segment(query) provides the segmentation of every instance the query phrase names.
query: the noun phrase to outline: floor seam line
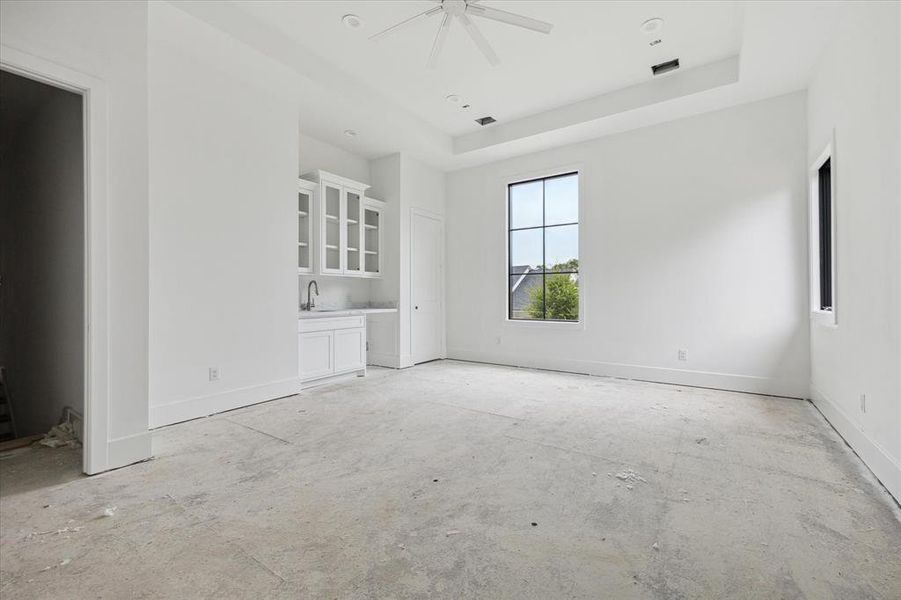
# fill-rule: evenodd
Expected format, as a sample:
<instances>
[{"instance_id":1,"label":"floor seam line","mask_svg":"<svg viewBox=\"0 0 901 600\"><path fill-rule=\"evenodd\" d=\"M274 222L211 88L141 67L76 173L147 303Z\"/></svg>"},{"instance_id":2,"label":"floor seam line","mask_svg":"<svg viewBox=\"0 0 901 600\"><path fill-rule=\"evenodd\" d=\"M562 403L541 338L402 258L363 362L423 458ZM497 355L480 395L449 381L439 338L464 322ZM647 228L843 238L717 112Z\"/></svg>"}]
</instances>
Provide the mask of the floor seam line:
<instances>
[{"instance_id":1,"label":"floor seam line","mask_svg":"<svg viewBox=\"0 0 901 600\"><path fill-rule=\"evenodd\" d=\"M228 418L224 418L222 419L239 426L276 440L288 445L294 445L289 441L274 435L245 424L238 422Z\"/></svg>"}]
</instances>

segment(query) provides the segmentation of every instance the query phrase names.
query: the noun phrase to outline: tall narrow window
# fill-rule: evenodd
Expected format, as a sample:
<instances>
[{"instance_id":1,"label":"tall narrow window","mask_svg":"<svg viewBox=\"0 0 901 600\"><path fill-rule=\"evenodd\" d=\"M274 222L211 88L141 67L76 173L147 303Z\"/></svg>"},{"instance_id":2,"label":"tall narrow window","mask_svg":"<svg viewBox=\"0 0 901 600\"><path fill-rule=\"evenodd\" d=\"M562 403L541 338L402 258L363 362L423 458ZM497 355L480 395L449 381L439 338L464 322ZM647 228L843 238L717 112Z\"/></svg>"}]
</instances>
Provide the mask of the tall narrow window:
<instances>
[{"instance_id":1,"label":"tall narrow window","mask_svg":"<svg viewBox=\"0 0 901 600\"><path fill-rule=\"evenodd\" d=\"M579 320L579 259L578 252L579 188L578 173L568 173L562 175L508 184L508 316L509 320L575 322Z\"/></svg>"},{"instance_id":2,"label":"tall narrow window","mask_svg":"<svg viewBox=\"0 0 901 600\"><path fill-rule=\"evenodd\" d=\"M819 298L818 302L820 310L829 311L833 310L832 235L831 160L831 156L819 167L817 175L818 217L819 269Z\"/></svg>"}]
</instances>

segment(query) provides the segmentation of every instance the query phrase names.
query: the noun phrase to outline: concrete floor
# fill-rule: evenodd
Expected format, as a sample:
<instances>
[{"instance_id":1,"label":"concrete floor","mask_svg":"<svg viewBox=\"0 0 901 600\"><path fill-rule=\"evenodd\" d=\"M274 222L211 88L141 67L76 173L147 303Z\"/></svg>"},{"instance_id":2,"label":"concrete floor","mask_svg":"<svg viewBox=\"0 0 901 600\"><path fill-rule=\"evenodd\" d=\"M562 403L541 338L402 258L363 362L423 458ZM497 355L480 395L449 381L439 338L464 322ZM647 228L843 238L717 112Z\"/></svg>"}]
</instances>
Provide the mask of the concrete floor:
<instances>
[{"instance_id":1,"label":"concrete floor","mask_svg":"<svg viewBox=\"0 0 901 600\"><path fill-rule=\"evenodd\" d=\"M4 456L0 463L0 597L11 598L565 598L901 598L901 521L895 504L808 402L741 394L455 362L438 362L399 372L385 371L293 397L158 430L154 434L155 460L92 478L78 475L78 452L37 448Z\"/></svg>"}]
</instances>

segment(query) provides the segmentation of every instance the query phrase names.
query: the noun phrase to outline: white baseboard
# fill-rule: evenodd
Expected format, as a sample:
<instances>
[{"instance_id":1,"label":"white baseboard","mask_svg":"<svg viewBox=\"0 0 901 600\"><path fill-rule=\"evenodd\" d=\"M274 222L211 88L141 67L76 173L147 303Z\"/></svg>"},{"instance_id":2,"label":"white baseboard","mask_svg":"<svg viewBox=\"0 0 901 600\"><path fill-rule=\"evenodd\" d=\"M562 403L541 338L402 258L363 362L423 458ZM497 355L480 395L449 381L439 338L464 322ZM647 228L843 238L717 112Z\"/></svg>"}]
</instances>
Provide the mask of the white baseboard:
<instances>
[{"instance_id":1,"label":"white baseboard","mask_svg":"<svg viewBox=\"0 0 901 600\"><path fill-rule=\"evenodd\" d=\"M375 353L371 351L367 353L367 363L368 365L392 368L396 369L400 367L400 360L399 355Z\"/></svg>"},{"instance_id":2,"label":"white baseboard","mask_svg":"<svg viewBox=\"0 0 901 600\"><path fill-rule=\"evenodd\" d=\"M366 377L366 370L364 370L348 371L304 382L300 385L302 390L306 390L328 384L344 381L348 381L358 377Z\"/></svg>"},{"instance_id":3,"label":"white baseboard","mask_svg":"<svg viewBox=\"0 0 901 600\"><path fill-rule=\"evenodd\" d=\"M815 386L811 383L810 388L812 400L819 410L838 432L894 498L901 504L901 465L854 423L840 407Z\"/></svg>"},{"instance_id":4,"label":"white baseboard","mask_svg":"<svg viewBox=\"0 0 901 600\"><path fill-rule=\"evenodd\" d=\"M551 357L487 352L462 348L448 348L448 358L478 362L544 369L601 376L606 376L672 384L728 390L794 398L806 398L808 394L809 382L800 379L796 380L680 369L574 359L562 359Z\"/></svg>"},{"instance_id":5,"label":"white baseboard","mask_svg":"<svg viewBox=\"0 0 901 600\"><path fill-rule=\"evenodd\" d=\"M147 431L141 433L114 439L109 442L108 447L108 462L104 470L109 470L118 468L149 459L152 454L152 437L151 432Z\"/></svg>"},{"instance_id":6,"label":"white baseboard","mask_svg":"<svg viewBox=\"0 0 901 600\"><path fill-rule=\"evenodd\" d=\"M297 394L300 389L300 381L296 378L289 378L264 384L236 389L205 396L201 396L163 405L150 406L150 429L210 415L283 397Z\"/></svg>"}]
</instances>

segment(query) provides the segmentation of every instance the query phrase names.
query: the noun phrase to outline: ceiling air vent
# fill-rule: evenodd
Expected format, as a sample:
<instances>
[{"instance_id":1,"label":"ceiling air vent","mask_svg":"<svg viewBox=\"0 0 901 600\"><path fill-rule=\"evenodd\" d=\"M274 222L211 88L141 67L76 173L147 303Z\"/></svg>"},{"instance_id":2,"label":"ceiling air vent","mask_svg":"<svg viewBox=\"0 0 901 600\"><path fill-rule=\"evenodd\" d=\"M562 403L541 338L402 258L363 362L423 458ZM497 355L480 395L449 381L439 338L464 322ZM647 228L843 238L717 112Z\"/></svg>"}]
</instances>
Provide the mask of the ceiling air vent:
<instances>
[{"instance_id":1,"label":"ceiling air vent","mask_svg":"<svg viewBox=\"0 0 901 600\"><path fill-rule=\"evenodd\" d=\"M484 126L489 125L497 121L496 120L496 119L490 116L486 116L486 117L479 118L475 120L476 122L482 126Z\"/></svg>"},{"instance_id":2,"label":"ceiling air vent","mask_svg":"<svg viewBox=\"0 0 901 600\"><path fill-rule=\"evenodd\" d=\"M672 60L654 65L651 68L654 76L660 75L677 69L680 67L679 59L677 58Z\"/></svg>"}]
</instances>

